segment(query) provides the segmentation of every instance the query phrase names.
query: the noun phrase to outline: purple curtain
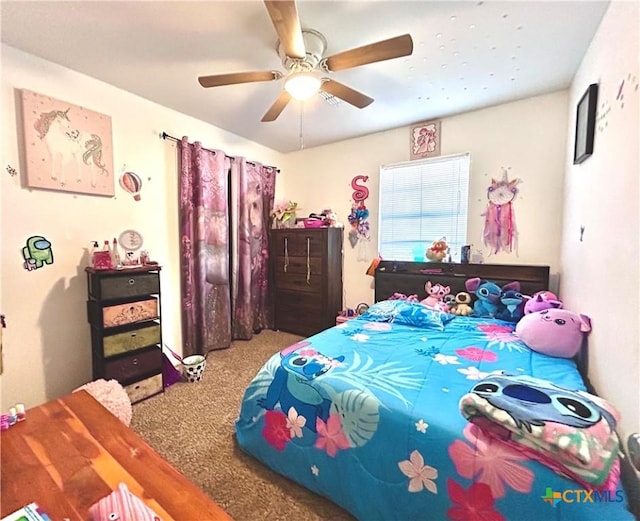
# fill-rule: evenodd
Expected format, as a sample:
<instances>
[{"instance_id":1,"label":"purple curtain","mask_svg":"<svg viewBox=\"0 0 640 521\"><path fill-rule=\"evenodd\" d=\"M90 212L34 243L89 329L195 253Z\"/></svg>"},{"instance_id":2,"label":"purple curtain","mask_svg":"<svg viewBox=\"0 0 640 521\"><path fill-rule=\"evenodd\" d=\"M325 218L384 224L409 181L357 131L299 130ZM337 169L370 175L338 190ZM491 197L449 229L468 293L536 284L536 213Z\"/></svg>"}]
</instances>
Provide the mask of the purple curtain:
<instances>
[{"instance_id":1,"label":"purple curtain","mask_svg":"<svg viewBox=\"0 0 640 521\"><path fill-rule=\"evenodd\" d=\"M233 262L232 306L233 314L232 329L233 339L250 339L254 333L273 325L271 313L270 294L268 284L269 255L268 238L270 215L273 210L275 185L276 169L256 163L247 162L244 158L239 157L231 160L231 175L236 206L234 214L236 224L235 247Z\"/></svg>"},{"instance_id":2,"label":"purple curtain","mask_svg":"<svg viewBox=\"0 0 640 521\"><path fill-rule=\"evenodd\" d=\"M203 149L198 141L190 145L185 137L178 143L180 176L180 220L183 352L184 356L195 354L206 354L209 350L229 347L231 342L231 316L229 274L229 241L228 182L229 160L223 152Z\"/></svg>"}]
</instances>

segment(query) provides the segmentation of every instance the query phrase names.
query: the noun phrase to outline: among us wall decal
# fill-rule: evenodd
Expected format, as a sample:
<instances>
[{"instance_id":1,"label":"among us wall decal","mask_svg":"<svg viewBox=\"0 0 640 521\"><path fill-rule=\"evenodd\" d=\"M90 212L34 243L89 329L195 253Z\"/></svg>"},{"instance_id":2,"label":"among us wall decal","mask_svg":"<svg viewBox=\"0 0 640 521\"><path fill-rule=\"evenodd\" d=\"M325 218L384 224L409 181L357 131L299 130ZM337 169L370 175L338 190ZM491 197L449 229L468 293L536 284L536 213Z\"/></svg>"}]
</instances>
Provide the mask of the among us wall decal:
<instances>
[{"instance_id":1,"label":"among us wall decal","mask_svg":"<svg viewBox=\"0 0 640 521\"><path fill-rule=\"evenodd\" d=\"M24 261L23 267L29 271L33 271L43 267L47 264L53 264L54 259L53 256L52 245L45 237L37 235L27 238L26 245L22 249L22 253Z\"/></svg>"}]
</instances>

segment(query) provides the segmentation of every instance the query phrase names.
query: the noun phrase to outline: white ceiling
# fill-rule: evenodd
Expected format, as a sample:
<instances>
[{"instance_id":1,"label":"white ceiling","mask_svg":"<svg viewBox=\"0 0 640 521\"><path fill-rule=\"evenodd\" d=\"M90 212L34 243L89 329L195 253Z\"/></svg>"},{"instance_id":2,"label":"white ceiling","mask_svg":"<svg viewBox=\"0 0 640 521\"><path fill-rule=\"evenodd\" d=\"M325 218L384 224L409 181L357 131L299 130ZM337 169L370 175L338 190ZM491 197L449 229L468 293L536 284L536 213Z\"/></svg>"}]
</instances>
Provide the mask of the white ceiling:
<instances>
[{"instance_id":1,"label":"white ceiling","mask_svg":"<svg viewBox=\"0 0 640 521\"><path fill-rule=\"evenodd\" d=\"M321 32L329 42L325 56L409 32L414 40L413 55L333 73L333 78L376 99L374 103L361 110L345 103L329 104L319 94L303 105L292 101L275 122L263 123L259 121L281 91L283 80L204 89L197 83L197 76L257 70L283 70L275 48L277 35L262 1L173 1L101 2L15 1L1 0L1 42L98 79L282 152L310 147L442 117L568 87L609 3L596 1L518 2L478 1L298 1L301 25Z\"/></svg>"}]
</instances>

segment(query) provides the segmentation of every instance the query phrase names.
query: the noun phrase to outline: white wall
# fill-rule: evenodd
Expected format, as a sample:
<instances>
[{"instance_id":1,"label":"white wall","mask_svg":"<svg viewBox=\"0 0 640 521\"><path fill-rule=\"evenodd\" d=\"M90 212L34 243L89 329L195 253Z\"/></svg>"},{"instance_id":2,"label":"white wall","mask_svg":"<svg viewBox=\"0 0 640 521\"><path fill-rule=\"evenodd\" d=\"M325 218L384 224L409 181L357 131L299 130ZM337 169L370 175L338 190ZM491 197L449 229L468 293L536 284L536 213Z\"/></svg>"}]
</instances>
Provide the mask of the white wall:
<instances>
[{"instance_id":1,"label":"white wall","mask_svg":"<svg viewBox=\"0 0 640 521\"><path fill-rule=\"evenodd\" d=\"M640 75L638 62L639 18L638 2L612 2L573 81L570 92L568 137L566 155L565 199L561 265L561 292L567 308L585 313L591 317L594 326L589 339L590 375L596 390L615 404L622 414L622 434L640 431L640 364L640 327L639 174L639 125L638 86ZM590 83L599 83L597 122L593 155L580 165L573 165L573 151L576 105ZM583 241L579 239L581 225L585 227ZM622 99L616 99L623 80Z\"/></svg>"},{"instance_id":2,"label":"white wall","mask_svg":"<svg viewBox=\"0 0 640 521\"><path fill-rule=\"evenodd\" d=\"M509 177L522 179L514 206L519 234L519 253L502 253L490 257L485 252L485 262L550 265L552 274L559 272L563 180L567 133L568 92L553 93L442 119L442 155L470 152L471 156L468 232L468 240L482 250L483 213L486 207L486 190L493 177L502 177L502 167L509 168ZM366 202L372 227L372 239L369 261L357 261L357 252L345 239L345 267L344 271L345 305L354 307L360 302L373 302L373 280L365 272L370 260L377 252L378 190L378 171L380 165L409 160L409 128L402 128L289 154L287 160L288 175L280 187L281 193L298 201L304 214L330 208L337 212L339 219L345 222L352 203L351 179L357 175L367 175L370 195Z\"/></svg>"},{"instance_id":3,"label":"white wall","mask_svg":"<svg viewBox=\"0 0 640 521\"><path fill-rule=\"evenodd\" d=\"M176 137L188 136L209 148L218 148L231 155L242 155L265 164L280 165L284 156L279 153L81 74L2 45L2 123L1 228L2 246L0 311L6 315L8 326L4 333L4 373L1 377L2 411L19 401L29 407L68 392L91 379L91 345L85 305L87 288L84 267L89 264L87 249L93 240L111 240L125 229L134 228L141 232L151 257L161 263L163 330L165 343L181 351L177 201L177 159L175 143L159 139L159 133L163 130ZM9 164L21 173L17 115L19 111L19 89L28 89L112 116L114 167L117 178L125 169L137 172L144 181L139 203L116 185L116 198L100 197L22 188L20 176L11 177L5 170ZM26 239L33 234L43 235L53 243L54 264L29 272L23 269L21 251Z\"/></svg>"}]
</instances>

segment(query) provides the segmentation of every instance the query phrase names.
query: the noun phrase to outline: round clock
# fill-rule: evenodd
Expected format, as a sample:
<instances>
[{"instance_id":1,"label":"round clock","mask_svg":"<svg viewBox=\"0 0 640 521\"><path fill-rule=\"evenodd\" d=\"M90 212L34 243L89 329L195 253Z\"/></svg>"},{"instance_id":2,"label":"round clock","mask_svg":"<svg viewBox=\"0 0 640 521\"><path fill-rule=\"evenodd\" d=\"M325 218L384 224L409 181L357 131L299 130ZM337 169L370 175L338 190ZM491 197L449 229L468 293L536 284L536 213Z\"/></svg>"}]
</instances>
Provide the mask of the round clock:
<instances>
[{"instance_id":1,"label":"round clock","mask_svg":"<svg viewBox=\"0 0 640 521\"><path fill-rule=\"evenodd\" d=\"M134 230L125 230L120 234L119 239L119 243L124 250L129 251L136 251L142 247L143 243L143 239L140 233Z\"/></svg>"}]
</instances>

